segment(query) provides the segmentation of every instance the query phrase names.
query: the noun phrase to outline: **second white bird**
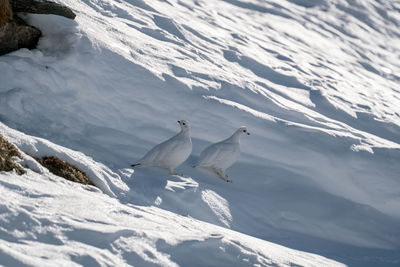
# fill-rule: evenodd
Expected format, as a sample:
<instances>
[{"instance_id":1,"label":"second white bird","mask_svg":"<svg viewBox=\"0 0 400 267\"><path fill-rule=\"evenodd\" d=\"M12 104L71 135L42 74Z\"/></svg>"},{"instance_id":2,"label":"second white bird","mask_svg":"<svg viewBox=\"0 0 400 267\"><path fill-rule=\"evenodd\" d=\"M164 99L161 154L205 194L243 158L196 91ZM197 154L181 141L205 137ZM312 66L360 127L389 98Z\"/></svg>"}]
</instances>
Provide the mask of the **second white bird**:
<instances>
[{"instance_id":1,"label":"second white bird","mask_svg":"<svg viewBox=\"0 0 400 267\"><path fill-rule=\"evenodd\" d=\"M235 163L239 157L240 153L240 146L239 139L242 134L251 134L247 131L246 127L242 126L230 137L220 142L211 145L202 151L198 161L193 167L198 168L204 168L209 170L218 175L218 177L222 179L227 182L233 182L227 179L228 176L225 174L225 170Z\"/></svg>"}]
</instances>

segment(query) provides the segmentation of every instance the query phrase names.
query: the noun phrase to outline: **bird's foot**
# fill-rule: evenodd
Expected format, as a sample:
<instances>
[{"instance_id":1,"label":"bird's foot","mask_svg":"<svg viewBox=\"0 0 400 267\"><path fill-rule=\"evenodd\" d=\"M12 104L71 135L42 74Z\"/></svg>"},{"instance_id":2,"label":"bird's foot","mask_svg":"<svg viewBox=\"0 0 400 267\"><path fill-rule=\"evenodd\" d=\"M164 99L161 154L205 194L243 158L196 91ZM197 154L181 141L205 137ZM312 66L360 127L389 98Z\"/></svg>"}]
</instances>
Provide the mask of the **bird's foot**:
<instances>
[{"instance_id":1,"label":"bird's foot","mask_svg":"<svg viewBox=\"0 0 400 267\"><path fill-rule=\"evenodd\" d=\"M183 174L175 172L174 170L169 170L169 175L172 175L183 176Z\"/></svg>"},{"instance_id":2,"label":"bird's foot","mask_svg":"<svg viewBox=\"0 0 400 267\"><path fill-rule=\"evenodd\" d=\"M220 179L225 180L223 181L232 183L232 180L226 178L228 178L228 174L227 176L222 170L214 169L214 171Z\"/></svg>"},{"instance_id":3,"label":"bird's foot","mask_svg":"<svg viewBox=\"0 0 400 267\"><path fill-rule=\"evenodd\" d=\"M223 177L219 176L219 178L220 178L226 182L231 183L232 183L232 180L228 179L225 178L228 176Z\"/></svg>"}]
</instances>

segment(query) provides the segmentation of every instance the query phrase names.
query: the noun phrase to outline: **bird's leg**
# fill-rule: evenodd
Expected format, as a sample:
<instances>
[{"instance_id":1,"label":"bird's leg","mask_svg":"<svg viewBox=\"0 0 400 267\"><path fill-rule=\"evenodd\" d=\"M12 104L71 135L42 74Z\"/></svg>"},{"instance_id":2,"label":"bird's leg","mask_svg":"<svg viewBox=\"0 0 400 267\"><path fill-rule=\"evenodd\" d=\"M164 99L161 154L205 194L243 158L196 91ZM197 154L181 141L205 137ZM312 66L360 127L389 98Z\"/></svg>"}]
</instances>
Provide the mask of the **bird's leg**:
<instances>
[{"instance_id":1,"label":"bird's leg","mask_svg":"<svg viewBox=\"0 0 400 267\"><path fill-rule=\"evenodd\" d=\"M176 175L176 173L172 168L168 168L168 171L170 175Z\"/></svg>"},{"instance_id":2,"label":"bird's leg","mask_svg":"<svg viewBox=\"0 0 400 267\"><path fill-rule=\"evenodd\" d=\"M213 168L213 170L218 176L220 178L226 182L231 182L232 184L232 180L227 179L228 175L225 174L224 171L223 171L219 169Z\"/></svg>"},{"instance_id":3,"label":"bird's leg","mask_svg":"<svg viewBox=\"0 0 400 267\"><path fill-rule=\"evenodd\" d=\"M178 173L173 170L172 168L168 168L168 171L170 175L175 175L182 176L183 174Z\"/></svg>"}]
</instances>

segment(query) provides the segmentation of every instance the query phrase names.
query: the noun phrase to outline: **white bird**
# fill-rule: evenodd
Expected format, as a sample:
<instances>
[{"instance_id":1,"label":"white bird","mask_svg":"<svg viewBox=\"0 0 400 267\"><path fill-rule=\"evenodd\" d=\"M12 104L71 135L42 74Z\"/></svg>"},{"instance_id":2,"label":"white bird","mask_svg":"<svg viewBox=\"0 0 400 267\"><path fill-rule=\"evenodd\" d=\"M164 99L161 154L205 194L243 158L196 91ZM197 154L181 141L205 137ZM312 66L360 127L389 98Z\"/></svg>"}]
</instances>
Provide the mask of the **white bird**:
<instances>
[{"instance_id":1,"label":"white bird","mask_svg":"<svg viewBox=\"0 0 400 267\"><path fill-rule=\"evenodd\" d=\"M167 169L171 175L178 175L173 169L181 164L188 158L192 151L192 144L189 132L189 122L185 120L179 120L178 122L181 128L181 130L178 134L167 140L159 144L154 147L148 152L139 160L135 163L130 166L135 167L157 167L163 169Z\"/></svg>"},{"instance_id":2,"label":"white bird","mask_svg":"<svg viewBox=\"0 0 400 267\"><path fill-rule=\"evenodd\" d=\"M244 134L250 135L246 127L243 126L234 132L232 136L220 142L213 144L209 146L201 152L198 162L192 167L197 168L203 168L211 171L216 174L220 178L227 182L233 182L225 178L229 177L225 173L226 169L233 165L239 157L240 153L240 145L239 140L241 135Z\"/></svg>"}]
</instances>

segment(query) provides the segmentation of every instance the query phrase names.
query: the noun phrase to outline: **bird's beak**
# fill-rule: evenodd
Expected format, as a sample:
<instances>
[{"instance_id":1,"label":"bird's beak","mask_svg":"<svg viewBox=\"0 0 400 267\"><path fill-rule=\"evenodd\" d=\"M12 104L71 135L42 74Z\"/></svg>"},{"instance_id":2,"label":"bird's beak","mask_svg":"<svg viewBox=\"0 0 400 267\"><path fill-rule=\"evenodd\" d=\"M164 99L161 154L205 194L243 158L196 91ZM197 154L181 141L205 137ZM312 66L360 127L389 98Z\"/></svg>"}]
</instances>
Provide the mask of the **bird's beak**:
<instances>
[{"instance_id":1,"label":"bird's beak","mask_svg":"<svg viewBox=\"0 0 400 267\"><path fill-rule=\"evenodd\" d=\"M180 124L180 120L176 121Z\"/></svg>"},{"instance_id":2,"label":"bird's beak","mask_svg":"<svg viewBox=\"0 0 400 267\"><path fill-rule=\"evenodd\" d=\"M247 131L247 135L250 135L249 131L248 133Z\"/></svg>"}]
</instances>

